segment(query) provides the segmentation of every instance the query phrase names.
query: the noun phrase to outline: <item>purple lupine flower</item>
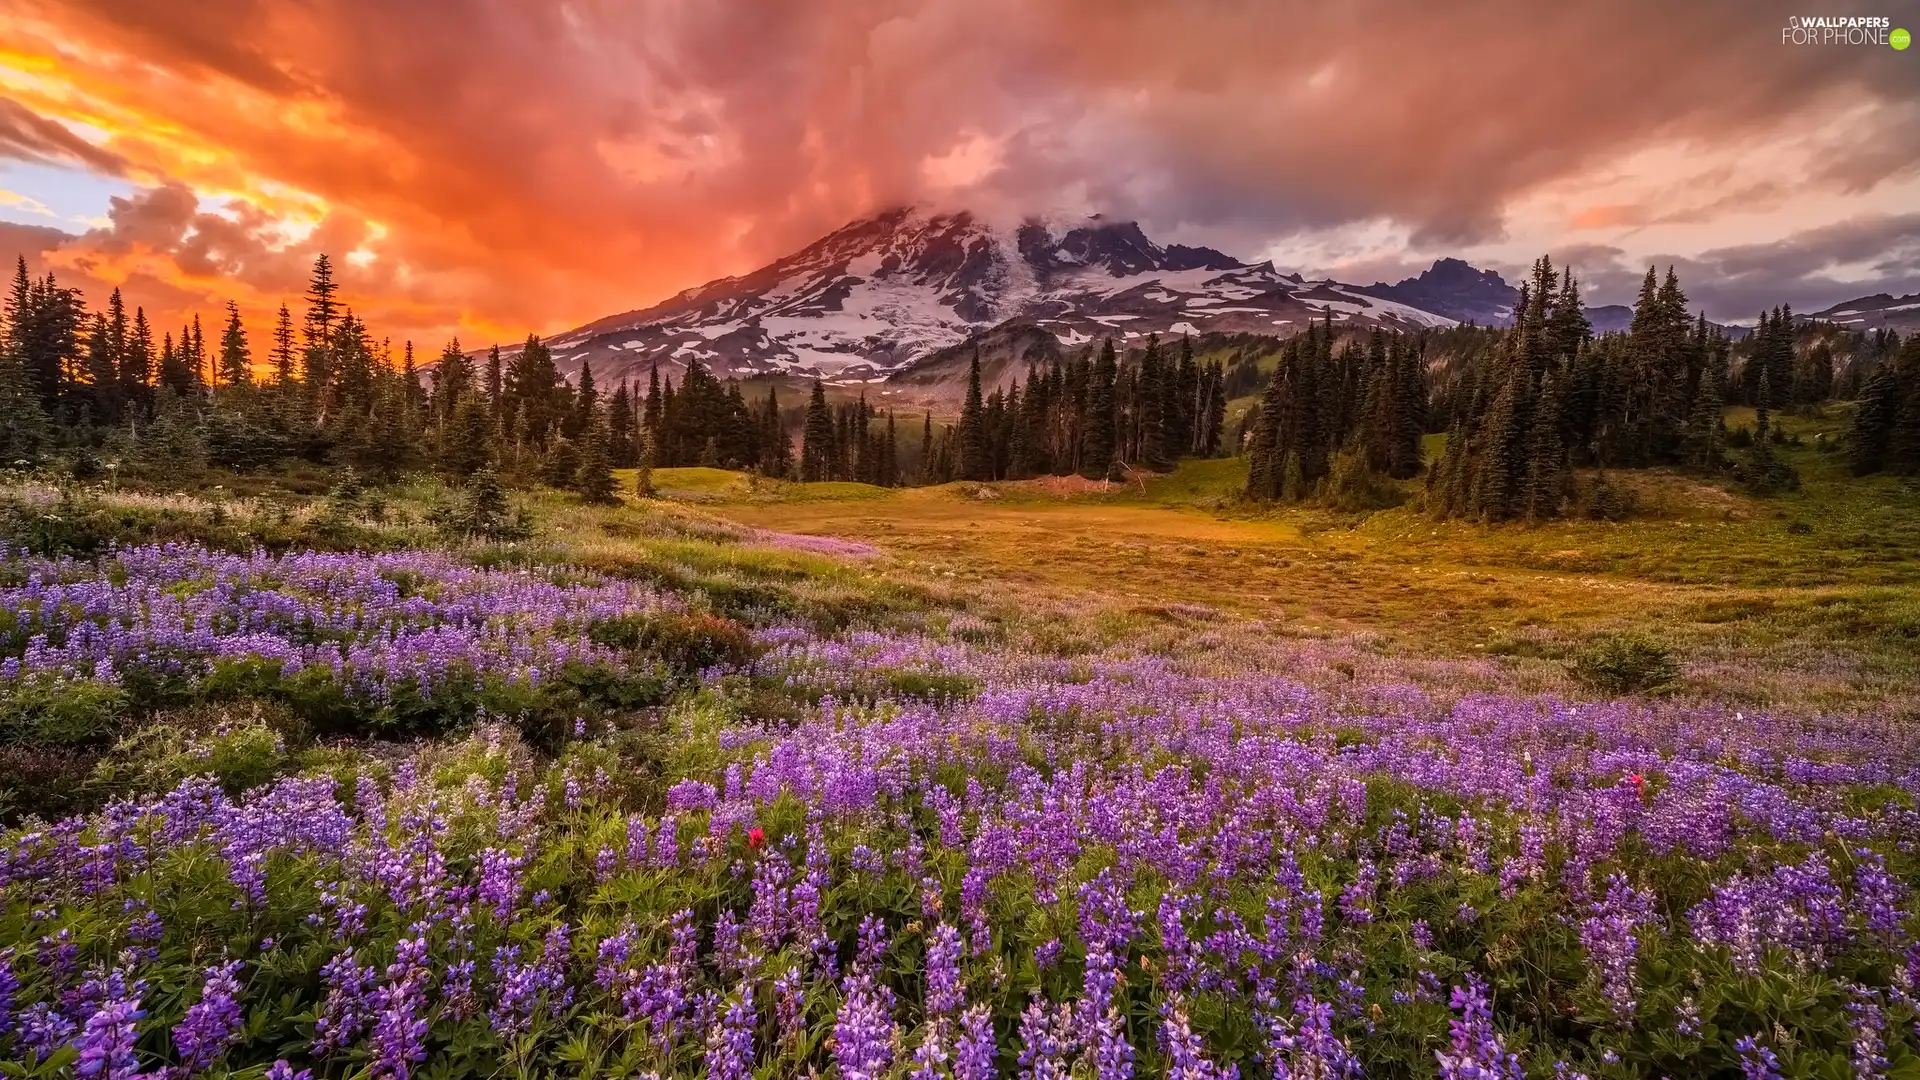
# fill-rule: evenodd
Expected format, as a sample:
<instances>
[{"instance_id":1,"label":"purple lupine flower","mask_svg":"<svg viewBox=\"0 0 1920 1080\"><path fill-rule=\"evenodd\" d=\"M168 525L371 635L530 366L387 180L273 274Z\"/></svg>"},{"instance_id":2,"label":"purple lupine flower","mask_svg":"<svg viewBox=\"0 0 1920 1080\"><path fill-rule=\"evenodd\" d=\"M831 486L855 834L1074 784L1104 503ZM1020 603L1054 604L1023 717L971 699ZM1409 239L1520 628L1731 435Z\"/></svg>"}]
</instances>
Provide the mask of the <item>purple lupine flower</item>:
<instances>
[{"instance_id":1,"label":"purple lupine flower","mask_svg":"<svg viewBox=\"0 0 1920 1080\"><path fill-rule=\"evenodd\" d=\"M1378 869L1371 860L1362 860L1358 870L1356 880L1348 885L1340 894L1338 905L1343 916L1353 923L1370 923L1374 917L1371 907L1378 881ZM1459 920L1468 923L1472 919Z\"/></svg>"},{"instance_id":2,"label":"purple lupine flower","mask_svg":"<svg viewBox=\"0 0 1920 1080\"><path fill-rule=\"evenodd\" d=\"M1067 1058L1074 1049L1072 1011L1067 1005L1052 1006L1036 995L1022 1013L1019 1032L1022 1047L1017 1059L1021 1080L1064 1080L1068 1074Z\"/></svg>"},{"instance_id":3,"label":"purple lupine flower","mask_svg":"<svg viewBox=\"0 0 1920 1080\"><path fill-rule=\"evenodd\" d=\"M1851 1059L1856 1080L1884 1080L1891 1064L1886 1054L1886 1021L1879 992L1870 988L1857 986L1852 988L1849 1001L1846 1007L1852 1030Z\"/></svg>"},{"instance_id":4,"label":"purple lupine flower","mask_svg":"<svg viewBox=\"0 0 1920 1080\"><path fill-rule=\"evenodd\" d=\"M996 1068L997 1044L990 1011L984 1006L975 1006L966 1010L960 1020L960 1033L956 1042L953 1066L954 1080L995 1080Z\"/></svg>"},{"instance_id":5,"label":"purple lupine flower","mask_svg":"<svg viewBox=\"0 0 1920 1080\"><path fill-rule=\"evenodd\" d=\"M1752 1035L1736 1040L1735 1047L1741 1058L1741 1067L1744 1080L1782 1080L1779 1060L1772 1050L1760 1043Z\"/></svg>"},{"instance_id":6,"label":"purple lupine flower","mask_svg":"<svg viewBox=\"0 0 1920 1080\"><path fill-rule=\"evenodd\" d=\"M1104 940L1095 940L1088 949L1080 1009L1078 1042L1091 1048L1095 1077L1099 1080L1128 1080L1133 1074L1133 1049L1127 1039L1119 1007L1115 1000L1119 963Z\"/></svg>"},{"instance_id":7,"label":"purple lupine flower","mask_svg":"<svg viewBox=\"0 0 1920 1080\"><path fill-rule=\"evenodd\" d=\"M64 1015L48 1002L35 1002L19 1014L19 1042L30 1051L35 1058L45 1058L70 1041L80 1026Z\"/></svg>"},{"instance_id":8,"label":"purple lupine flower","mask_svg":"<svg viewBox=\"0 0 1920 1080\"><path fill-rule=\"evenodd\" d=\"M1267 1058L1276 1080L1308 1080L1355 1080L1362 1075L1360 1064L1347 1043L1336 1036L1333 1030L1333 1007L1308 996L1295 1001L1293 1007L1298 1023L1290 1023L1275 1015L1267 1020L1268 1035Z\"/></svg>"},{"instance_id":9,"label":"purple lupine flower","mask_svg":"<svg viewBox=\"0 0 1920 1080\"><path fill-rule=\"evenodd\" d=\"M360 965L351 952L337 955L322 968L322 975L329 989L314 1027L313 1053L324 1057L343 1050L354 1044L370 1022L369 993L377 974L372 965Z\"/></svg>"},{"instance_id":10,"label":"purple lupine flower","mask_svg":"<svg viewBox=\"0 0 1920 1080\"><path fill-rule=\"evenodd\" d=\"M1206 1057L1200 1037L1192 1030L1183 999L1174 994L1163 1004L1160 1037L1169 1061L1167 1074L1170 1080L1238 1080L1238 1066L1218 1064Z\"/></svg>"},{"instance_id":11,"label":"purple lupine flower","mask_svg":"<svg viewBox=\"0 0 1920 1080\"><path fill-rule=\"evenodd\" d=\"M857 929L855 969L876 971L890 943L890 936L883 918L872 914L863 917Z\"/></svg>"},{"instance_id":12,"label":"purple lupine flower","mask_svg":"<svg viewBox=\"0 0 1920 1080\"><path fill-rule=\"evenodd\" d=\"M415 926L415 937L403 939L397 945L395 961L386 969L387 982L374 993L372 1000L375 1022L369 1041L373 1052L370 1073L377 1080L409 1080L412 1067L426 1058L425 1041L430 1024L425 1014L430 973L424 928Z\"/></svg>"},{"instance_id":13,"label":"purple lupine flower","mask_svg":"<svg viewBox=\"0 0 1920 1080\"><path fill-rule=\"evenodd\" d=\"M181 1023L172 1028L174 1043L181 1056L183 1068L191 1074L204 1071L236 1042L241 1033L243 1018L239 1001L240 985L236 975L243 964L237 960L206 969L201 999L190 1007Z\"/></svg>"},{"instance_id":14,"label":"purple lupine flower","mask_svg":"<svg viewBox=\"0 0 1920 1080\"><path fill-rule=\"evenodd\" d=\"M1059 963L1064 951L1064 946L1060 939L1056 937L1035 946L1034 955L1036 966L1043 971L1051 969Z\"/></svg>"},{"instance_id":15,"label":"purple lupine flower","mask_svg":"<svg viewBox=\"0 0 1920 1080\"><path fill-rule=\"evenodd\" d=\"M510 1036L525 1033L535 1020L556 1015L572 1006L572 990L566 974L570 935L565 924L548 930L540 959L532 964L521 964L519 946L502 946L496 950L493 966L496 977L497 1007L489 1014L496 1028Z\"/></svg>"},{"instance_id":16,"label":"purple lupine flower","mask_svg":"<svg viewBox=\"0 0 1920 1080\"><path fill-rule=\"evenodd\" d=\"M948 1017L957 1015L965 1004L959 966L962 944L959 930L951 924L943 923L935 928L927 944L925 970L925 1006L929 1016Z\"/></svg>"},{"instance_id":17,"label":"purple lupine flower","mask_svg":"<svg viewBox=\"0 0 1920 1080\"><path fill-rule=\"evenodd\" d=\"M942 1066L949 1059L946 1044L946 1023L941 1020L933 1020L923 1026L922 1040L914 1049L911 1068L908 1073L908 1080L943 1080Z\"/></svg>"},{"instance_id":18,"label":"purple lupine flower","mask_svg":"<svg viewBox=\"0 0 1920 1080\"><path fill-rule=\"evenodd\" d=\"M278 1059L270 1066L265 1074L265 1080L312 1080L312 1070L296 1070L284 1059Z\"/></svg>"},{"instance_id":19,"label":"purple lupine flower","mask_svg":"<svg viewBox=\"0 0 1920 1080\"><path fill-rule=\"evenodd\" d=\"M1610 877L1605 897L1591 905L1592 914L1581 924L1581 942L1586 951L1596 980L1618 1023L1631 1024L1637 1007L1638 979L1636 969L1639 933L1642 928L1656 923L1655 897L1650 893L1634 888L1623 875L1615 874Z\"/></svg>"},{"instance_id":20,"label":"purple lupine flower","mask_svg":"<svg viewBox=\"0 0 1920 1080\"><path fill-rule=\"evenodd\" d=\"M13 1007L15 995L19 988L19 981L13 969L14 950L11 947L0 949L0 1039L10 1034L14 1029Z\"/></svg>"},{"instance_id":21,"label":"purple lupine flower","mask_svg":"<svg viewBox=\"0 0 1920 1080\"><path fill-rule=\"evenodd\" d=\"M1470 975L1466 986L1453 987L1451 1005L1461 1016L1450 1021L1451 1051L1435 1051L1442 1080L1525 1080L1525 1069L1517 1055L1506 1050L1503 1038L1494 1029L1486 984L1477 977Z\"/></svg>"},{"instance_id":22,"label":"purple lupine flower","mask_svg":"<svg viewBox=\"0 0 1920 1080\"><path fill-rule=\"evenodd\" d=\"M705 1060L708 1080L750 1080L754 1056L753 1031L756 1021L750 984L743 983L738 997L729 1006L720 1022L712 1027L708 1035Z\"/></svg>"},{"instance_id":23,"label":"purple lupine flower","mask_svg":"<svg viewBox=\"0 0 1920 1080\"><path fill-rule=\"evenodd\" d=\"M75 1044L79 1052L74 1067L77 1075L88 1080L137 1080L143 1075L138 1070L134 1049L138 1023L146 1014L140 1007L140 996L144 989L142 984L136 983L127 989L126 995L107 1000L88 1017Z\"/></svg>"},{"instance_id":24,"label":"purple lupine flower","mask_svg":"<svg viewBox=\"0 0 1920 1080\"><path fill-rule=\"evenodd\" d=\"M833 1056L842 1076L848 1080L878 1080L891 1064L895 1031L884 991L876 988L867 972L856 972L848 978L844 989L845 1000L837 1014L832 1038Z\"/></svg>"},{"instance_id":25,"label":"purple lupine flower","mask_svg":"<svg viewBox=\"0 0 1920 1080\"><path fill-rule=\"evenodd\" d=\"M776 1025L781 1045L791 1045L797 1042L803 1032L805 1009L805 998L800 969L788 968L775 978L773 985Z\"/></svg>"},{"instance_id":26,"label":"purple lupine flower","mask_svg":"<svg viewBox=\"0 0 1920 1080\"><path fill-rule=\"evenodd\" d=\"M1676 1032L1684 1037L1697 1037L1701 1030L1700 1017L1697 1004L1692 996L1684 996L1676 1006Z\"/></svg>"}]
</instances>

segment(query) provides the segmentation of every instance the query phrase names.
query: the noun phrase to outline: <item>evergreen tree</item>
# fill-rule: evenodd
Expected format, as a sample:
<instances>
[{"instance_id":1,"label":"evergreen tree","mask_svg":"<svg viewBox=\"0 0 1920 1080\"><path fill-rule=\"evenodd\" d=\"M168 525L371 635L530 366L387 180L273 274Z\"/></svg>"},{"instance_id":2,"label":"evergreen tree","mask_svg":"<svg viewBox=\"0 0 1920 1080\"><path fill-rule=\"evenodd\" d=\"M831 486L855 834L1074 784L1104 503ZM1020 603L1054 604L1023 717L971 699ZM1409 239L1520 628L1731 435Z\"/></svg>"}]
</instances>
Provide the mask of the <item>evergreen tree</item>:
<instances>
[{"instance_id":1,"label":"evergreen tree","mask_svg":"<svg viewBox=\"0 0 1920 1080\"><path fill-rule=\"evenodd\" d=\"M919 484L930 485L936 482L933 469L935 451L933 427L930 410L923 415L923 432L919 462Z\"/></svg>"},{"instance_id":2,"label":"evergreen tree","mask_svg":"<svg viewBox=\"0 0 1920 1080\"><path fill-rule=\"evenodd\" d=\"M86 365L87 387L86 404L93 422L111 425L119 421L119 363L105 313L96 313L89 328Z\"/></svg>"},{"instance_id":3,"label":"evergreen tree","mask_svg":"<svg viewBox=\"0 0 1920 1080\"><path fill-rule=\"evenodd\" d=\"M1139 366L1137 391L1139 423L1139 447L1136 460L1148 469L1166 471L1171 469L1175 455L1172 451L1169 436L1167 392L1169 380L1161 356L1157 336L1151 334Z\"/></svg>"},{"instance_id":4,"label":"evergreen tree","mask_svg":"<svg viewBox=\"0 0 1920 1080\"><path fill-rule=\"evenodd\" d=\"M509 413L515 424L515 432L524 443L537 449L546 447L551 439L563 434L559 429L561 395L570 395L555 366L550 350L536 336L530 335L520 351L511 361L506 374L506 393L511 402Z\"/></svg>"},{"instance_id":5,"label":"evergreen tree","mask_svg":"<svg viewBox=\"0 0 1920 1080\"><path fill-rule=\"evenodd\" d=\"M977 347L971 359L967 391L960 417L958 430L960 474L963 479L975 481L993 480L985 411L982 404L980 359Z\"/></svg>"},{"instance_id":6,"label":"evergreen tree","mask_svg":"<svg viewBox=\"0 0 1920 1080\"><path fill-rule=\"evenodd\" d=\"M769 476L782 477L790 476L793 471L793 455L791 441L787 435L778 400L776 388L770 384L762 415L762 454L761 471Z\"/></svg>"},{"instance_id":7,"label":"evergreen tree","mask_svg":"<svg viewBox=\"0 0 1920 1080\"><path fill-rule=\"evenodd\" d=\"M452 423L460 408L479 393L475 383L476 375L472 361L465 353L456 337L448 342L436 362L431 376L432 388L428 408L435 425L443 434Z\"/></svg>"},{"instance_id":8,"label":"evergreen tree","mask_svg":"<svg viewBox=\"0 0 1920 1080\"><path fill-rule=\"evenodd\" d=\"M1727 374L1727 343L1724 338L1717 337L1710 342L1707 363L1703 373L1688 427L1688 463L1700 468L1717 469L1722 466L1724 454L1724 429L1723 412Z\"/></svg>"},{"instance_id":9,"label":"evergreen tree","mask_svg":"<svg viewBox=\"0 0 1920 1080\"><path fill-rule=\"evenodd\" d=\"M578 476L581 458L578 447L571 441L556 435L552 440L542 460L539 475L541 482L550 487L568 489L573 487Z\"/></svg>"},{"instance_id":10,"label":"evergreen tree","mask_svg":"<svg viewBox=\"0 0 1920 1080\"><path fill-rule=\"evenodd\" d=\"M801 481L824 481L832 478L835 456L833 419L827 405L822 381L816 377L812 383L802 438L800 477Z\"/></svg>"},{"instance_id":11,"label":"evergreen tree","mask_svg":"<svg viewBox=\"0 0 1920 1080\"><path fill-rule=\"evenodd\" d=\"M1849 437L1849 464L1854 475L1864 475L1881 471L1884 467L1904 395L1895 365L1882 362L1867 381L1856 406Z\"/></svg>"},{"instance_id":12,"label":"evergreen tree","mask_svg":"<svg viewBox=\"0 0 1920 1080\"><path fill-rule=\"evenodd\" d=\"M120 369L123 402L136 418L144 418L151 405L151 385L156 359L152 330L142 308L136 307L126 350L122 357Z\"/></svg>"},{"instance_id":13,"label":"evergreen tree","mask_svg":"<svg viewBox=\"0 0 1920 1080\"><path fill-rule=\"evenodd\" d=\"M163 338L158 374L158 383L161 388L177 396L184 396L192 393L196 386L190 366L190 357L181 349L176 349L171 333L166 333Z\"/></svg>"},{"instance_id":14,"label":"evergreen tree","mask_svg":"<svg viewBox=\"0 0 1920 1080\"><path fill-rule=\"evenodd\" d=\"M609 459L615 468L633 467L637 460L638 452L634 434L634 417L632 397L628 383L623 378L609 400L607 414Z\"/></svg>"},{"instance_id":15,"label":"evergreen tree","mask_svg":"<svg viewBox=\"0 0 1920 1080\"><path fill-rule=\"evenodd\" d=\"M241 387L251 385L252 379L251 354L239 311L236 303L230 300L227 304L228 320L221 338L219 359L217 367L219 382L231 387Z\"/></svg>"},{"instance_id":16,"label":"evergreen tree","mask_svg":"<svg viewBox=\"0 0 1920 1080\"><path fill-rule=\"evenodd\" d=\"M1920 474L1920 333L1909 336L1904 347L1888 366L1893 368L1900 386L1899 403L1894 415L1886 452L1886 466L1888 470L1901 475Z\"/></svg>"},{"instance_id":17,"label":"evergreen tree","mask_svg":"<svg viewBox=\"0 0 1920 1080\"><path fill-rule=\"evenodd\" d=\"M591 418L583 433L583 442L573 486L585 501L592 503L610 503L618 501L617 484L612 474L608 452L608 433L604 421L596 415Z\"/></svg>"},{"instance_id":18,"label":"evergreen tree","mask_svg":"<svg viewBox=\"0 0 1920 1080\"><path fill-rule=\"evenodd\" d=\"M1743 480L1749 490L1762 495L1770 494L1797 486L1797 476L1791 468L1778 460L1774 452L1770 415L1772 373L1763 369L1757 382L1755 403L1756 418L1752 444L1743 467Z\"/></svg>"},{"instance_id":19,"label":"evergreen tree","mask_svg":"<svg viewBox=\"0 0 1920 1080\"><path fill-rule=\"evenodd\" d=\"M1557 384L1553 372L1543 375L1532 420L1524 491L1525 515L1529 520L1539 521L1559 516L1562 502L1566 494L1569 471L1568 457L1562 434L1563 392Z\"/></svg>"},{"instance_id":20,"label":"evergreen tree","mask_svg":"<svg viewBox=\"0 0 1920 1080\"><path fill-rule=\"evenodd\" d=\"M283 391L291 386L295 378L294 333L291 314L286 304L282 303L278 309L273 337L273 346L270 354L274 370L274 386Z\"/></svg>"},{"instance_id":21,"label":"evergreen tree","mask_svg":"<svg viewBox=\"0 0 1920 1080\"><path fill-rule=\"evenodd\" d=\"M16 269L4 310L6 333L5 341L18 347L20 361L24 364L24 353L28 343L27 336L30 331L33 286L24 255L16 255Z\"/></svg>"},{"instance_id":22,"label":"evergreen tree","mask_svg":"<svg viewBox=\"0 0 1920 1080\"><path fill-rule=\"evenodd\" d=\"M578 439L590 427L597 412L598 391L594 381L589 361L583 360L577 391L574 396L572 412L565 420L565 432L569 438Z\"/></svg>"},{"instance_id":23,"label":"evergreen tree","mask_svg":"<svg viewBox=\"0 0 1920 1080\"><path fill-rule=\"evenodd\" d=\"M47 420L26 370L20 343L10 335L0 337L0 469L30 465L37 461L47 446L49 435Z\"/></svg>"},{"instance_id":24,"label":"evergreen tree","mask_svg":"<svg viewBox=\"0 0 1920 1080\"><path fill-rule=\"evenodd\" d=\"M877 481L881 485L890 487L899 485L898 447L897 432L894 412L890 409L887 414L885 433Z\"/></svg>"},{"instance_id":25,"label":"evergreen tree","mask_svg":"<svg viewBox=\"0 0 1920 1080\"><path fill-rule=\"evenodd\" d=\"M488 465L493 432L491 420L485 405L477 396L470 395L457 405L452 419L441 440L440 457L441 468L452 478L459 479L473 475Z\"/></svg>"},{"instance_id":26,"label":"evergreen tree","mask_svg":"<svg viewBox=\"0 0 1920 1080\"><path fill-rule=\"evenodd\" d=\"M1814 405L1829 399L1833 385L1833 352L1830 344L1823 340L1801 353L1795 361L1792 386L1792 400L1798 405Z\"/></svg>"},{"instance_id":27,"label":"evergreen tree","mask_svg":"<svg viewBox=\"0 0 1920 1080\"><path fill-rule=\"evenodd\" d=\"M657 457L655 429L643 425L640 430L640 444L636 466L635 487L636 495L642 498L651 498L655 494L652 477Z\"/></svg>"},{"instance_id":28,"label":"evergreen tree","mask_svg":"<svg viewBox=\"0 0 1920 1080\"><path fill-rule=\"evenodd\" d=\"M1112 338L1103 341L1098 358L1092 369L1087 397L1085 434L1082 441L1081 464L1082 475L1092 479L1107 479L1116 460L1115 386L1118 366Z\"/></svg>"}]
</instances>

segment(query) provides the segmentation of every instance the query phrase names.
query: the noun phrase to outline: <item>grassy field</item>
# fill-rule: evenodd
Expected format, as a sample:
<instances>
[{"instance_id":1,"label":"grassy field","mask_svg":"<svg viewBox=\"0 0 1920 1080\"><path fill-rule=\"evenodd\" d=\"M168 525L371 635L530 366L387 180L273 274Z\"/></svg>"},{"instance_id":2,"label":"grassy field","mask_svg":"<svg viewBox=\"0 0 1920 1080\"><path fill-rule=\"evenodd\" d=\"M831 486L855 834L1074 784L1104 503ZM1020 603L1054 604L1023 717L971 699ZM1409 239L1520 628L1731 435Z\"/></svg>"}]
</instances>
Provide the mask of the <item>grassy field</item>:
<instances>
[{"instance_id":1,"label":"grassy field","mask_svg":"<svg viewBox=\"0 0 1920 1080\"><path fill-rule=\"evenodd\" d=\"M1172 1047L1266 1076L1284 1053L1292 1075L1425 1076L1472 1038L1503 1076L1736 1077L1778 1046L1779 1076L1846 1076L1861 1045L1887 1047L1887 1077L1920 1074L1903 983L1913 921L1920 488L1844 475L1817 418L1791 421L1804 490L1764 502L1675 472L1617 475L1641 509L1631 521L1489 528L1425 517L1412 484L1405 504L1371 514L1245 505L1237 461L1199 461L1113 485L1069 479L897 489L768 481L714 469L657 470L657 497L593 506L558 490L514 491L509 513L476 517L475 498L432 478L310 497L267 483L157 494L51 476L0 482L0 646L0 1022L0 1074L63 1077L113 1035L118 1076L328 1076L901 1076L944 1053L958 1013L977 1075L1094 1075L1080 1049L1026 1066L1082 1016L1139 1076L1175 1075ZM1288 1020L1269 987L1306 993Z\"/></svg>"},{"instance_id":2,"label":"grassy field","mask_svg":"<svg viewBox=\"0 0 1920 1080\"><path fill-rule=\"evenodd\" d=\"M1815 448L1840 425L1834 419L1783 419L1804 444L1783 451L1805 478L1801 490L1764 501L1672 472L1612 474L1635 497L1640 513L1626 523L1573 522L1499 527L1436 521L1419 511L1416 484L1409 505L1369 515L1337 515L1309 507L1265 511L1236 501L1244 466L1237 460L1188 461L1171 474L1111 485L1067 479L887 490L852 484L800 485L755 481L715 470L659 470L655 479L666 503L692 505L723 520L757 528L857 540L889 555L874 573L1014 591L1017 606L1089 613L1120 636L1180 605L1290 638L1350 640L1372 650L1445 659L1488 659L1522 686L1554 685L1567 659L1598 636L1637 630L1667 641L1685 662L1685 692L1727 700L1819 710L1883 708L1913 714L1920 696L1920 487L1893 478L1849 478L1840 457ZM1736 409L1731 425L1752 423Z\"/></svg>"}]
</instances>

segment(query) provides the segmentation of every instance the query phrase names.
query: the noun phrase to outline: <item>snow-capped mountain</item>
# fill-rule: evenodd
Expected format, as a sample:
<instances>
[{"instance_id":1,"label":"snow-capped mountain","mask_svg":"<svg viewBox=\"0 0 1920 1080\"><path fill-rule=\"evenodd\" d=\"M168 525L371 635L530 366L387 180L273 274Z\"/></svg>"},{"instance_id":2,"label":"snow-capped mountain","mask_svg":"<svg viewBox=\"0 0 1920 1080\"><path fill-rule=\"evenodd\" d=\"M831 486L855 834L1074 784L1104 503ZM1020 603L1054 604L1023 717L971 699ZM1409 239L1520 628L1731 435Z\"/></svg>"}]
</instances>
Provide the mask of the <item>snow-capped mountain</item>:
<instances>
[{"instance_id":1,"label":"snow-capped mountain","mask_svg":"<svg viewBox=\"0 0 1920 1080\"><path fill-rule=\"evenodd\" d=\"M1904 335L1920 331L1920 293L1897 297L1885 292L1840 303L1821 311L1797 316L1799 321L1829 321L1851 330L1864 331L1884 328L1895 330Z\"/></svg>"},{"instance_id":2,"label":"snow-capped mountain","mask_svg":"<svg viewBox=\"0 0 1920 1080\"><path fill-rule=\"evenodd\" d=\"M548 340L559 365L570 377L589 361L601 383L644 375L653 363L676 377L694 357L724 378L786 373L852 383L881 379L917 358L1012 318L1027 320L1070 347L1111 335L1119 345L1148 336L1229 332L1286 335L1331 311L1336 324L1407 329L1453 325L1453 317L1337 282L1279 273L1270 262L1244 263L1213 249L1157 245L1134 223L1091 218L1063 224L1033 218L1010 227L995 226L968 213L933 214L902 207L849 225L751 274L712 281L650 308L601 319Z\"/></svg>"}]
</instances>

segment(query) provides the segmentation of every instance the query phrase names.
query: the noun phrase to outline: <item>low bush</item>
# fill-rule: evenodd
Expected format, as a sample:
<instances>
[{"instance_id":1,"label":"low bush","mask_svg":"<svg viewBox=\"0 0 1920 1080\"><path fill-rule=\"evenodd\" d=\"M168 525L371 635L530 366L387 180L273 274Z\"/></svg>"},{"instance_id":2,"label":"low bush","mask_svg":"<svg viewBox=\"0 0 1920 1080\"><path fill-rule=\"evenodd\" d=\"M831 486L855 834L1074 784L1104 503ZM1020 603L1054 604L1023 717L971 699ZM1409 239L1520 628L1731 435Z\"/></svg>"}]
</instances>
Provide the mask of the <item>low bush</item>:
<instances>
[{"instance_id":1,"label":"low bush","mask_svg":"<svg viewBox=\"0 0 1920 1080\"><path fill-rule=\"evenodd\" d=\"M1624 633L1603 638L1580 652L1571 663L1571 672L1582 685L1607 694L1660 694L1674 689L1680 676L1680 666L1666 645L1646 635L1634 633Z\"/></svg>"}]
</instances>

